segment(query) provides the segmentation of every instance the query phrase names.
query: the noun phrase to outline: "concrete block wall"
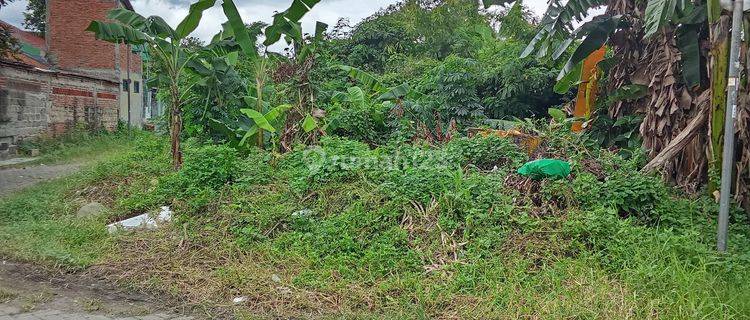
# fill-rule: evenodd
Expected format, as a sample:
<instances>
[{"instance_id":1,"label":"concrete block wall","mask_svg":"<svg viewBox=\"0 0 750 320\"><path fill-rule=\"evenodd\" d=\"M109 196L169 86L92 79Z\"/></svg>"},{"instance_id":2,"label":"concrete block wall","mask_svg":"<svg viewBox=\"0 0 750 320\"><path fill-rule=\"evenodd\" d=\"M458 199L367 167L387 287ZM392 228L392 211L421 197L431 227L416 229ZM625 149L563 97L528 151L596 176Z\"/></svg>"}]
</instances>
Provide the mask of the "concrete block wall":
<instances>
[{"instance_id":1,"label":"concrete block wall","mask_svg":"<svg viewBox=\"0 0 750 320\"><path fill-rule=\"evenodd\" d=\"M119 88L118 83L109 81L22 68L0 65L0 157L6 157L13 152L12 148L25 139L42 135L57 136L77 127L93 130L113 130L117 128L119 103L118 104Z\"/></svg>"},{"instance_id":2,"label":"concrete block wall","mask_svg":"<svg viewBox=\"0 0 750 320\"><path fill-rule=\"evenodd\" d=\"M48 99L49 83L41 77L24 72L16 72L11 69L0 66L2 76L12 76L8 78L4 78L0 87L0 138L5 145L14 145L24 138L38 135L46 130L51 106ZM5 146L0 146L0 152L8 148Z\"/></svg>"}]
</instances>

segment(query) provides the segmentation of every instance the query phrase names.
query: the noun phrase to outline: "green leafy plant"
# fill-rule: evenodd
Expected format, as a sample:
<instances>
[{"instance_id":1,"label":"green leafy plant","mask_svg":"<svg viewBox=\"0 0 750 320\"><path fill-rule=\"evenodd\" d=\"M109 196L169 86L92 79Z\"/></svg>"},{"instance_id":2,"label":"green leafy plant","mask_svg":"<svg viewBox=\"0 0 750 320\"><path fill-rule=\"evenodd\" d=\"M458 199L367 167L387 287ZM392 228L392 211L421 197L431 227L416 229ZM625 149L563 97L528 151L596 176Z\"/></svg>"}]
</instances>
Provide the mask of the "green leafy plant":
<instances>
[{"instance_id":1,"label":"green leafy plant","mask_svg":"<svg viewBox=\"0 0 750 320\"><path fill-rule=\"evenodd\" d=\"M281 105L271 109L264 114L259 112L254 109L241 109L241 112L254 121L254 124L246 130L240 143L240 146L245 145L249 139L250 139L254 136L258 137L262 135L264 130L272 134L277 133L277 128L283 124L284 113L293 107L290 105ZM249 104L252 104L252 101L245 101Z\"/></svg>"},{"instance_id":2,"label":"green leafy plant","mask_svg":"<svg viewBox=\"0 0 750 320\"><path fill-rule=\"evenodd\" d=\"M132 11L122 8L113 9L106 17L115 22L93 21L86 30L94 33L98 39L116 43L125 43L135 45L147 45L161 63L159 64L164 68L156 80L167 84L170 98L170 128L172 143L173 166L178 170L182 164L182 154L180 150L180 137L182 129L182 112L185 96L196 83L190 83L184 91L180 89L181 78L183 71L197 56L182 46L182 41L188 37L197 27L204 11L214 6L217 0L199 0L191 5L188 14L174 30L159 16L144 17ZM318 1L314 0L295 0L289 9L275 16L273 25L268 27L266 44L269 45L278 41L278 30L284 30L293 23L297 23ZM228 28L245 54L257 54L254 43L232 0L222 0L222 7L228 20ZM234 54L228 60L234 60Z\"/></svg>"},{"instance_id":3,"label":"green leafy plant","mask_svg":"<svg viewBox=\"0 0 750 320\"><path fill-rule=\"evenodd\" d=\"M464 165L472 165L485 170L491 170L496 167L505 169L509 171L518 167L529 157L515 144L510 139L492 136L486 137L462 138L455 139L447 143L444 147L451 162L460 163Z\"/></svg>"},{"instance_id":4,"label":"green leafy plant","mask_svg":"<svg viewBox=\"0 0 750 320\"><path fill-rule=\"evenodd\" d=\"M238 168L239 158L236 150L228 146L222 145L206 145L201 146L186 148L186 154L191 156L185 160L183 168L178 175L179 179L190 188L196 188L200 189L205 188L217 189L229 182L233 181L239 171Z\"/></svg>"},{"instance_id":5,"label":"green leafy plant","mask_svg":"<svg viewBox=\"0 0 750 320\"><path fill-rule=\"evenodd\" d=\"M199 1L191 6L191 11L178 26L177 31L168 25L161 17L153 16L146 18L132 11L122 8L113 9L108 13L107 18L115 22L93 21L86 30L94 33L98 39L116 43L125 43L133 45L147 45L154 54L160 61L164 69L159 75L158 80L167 83L170 97L170 128L172 144L173 167L178 170L182 164L182 153L180 149L180 137L182 129L182 108L187 90L180 90L181 77L186 65L196 57L188 53L181 45L181 41L189 35L197 26L203 11L212 6L214 1Z\"/></svg>"}]
</instances>

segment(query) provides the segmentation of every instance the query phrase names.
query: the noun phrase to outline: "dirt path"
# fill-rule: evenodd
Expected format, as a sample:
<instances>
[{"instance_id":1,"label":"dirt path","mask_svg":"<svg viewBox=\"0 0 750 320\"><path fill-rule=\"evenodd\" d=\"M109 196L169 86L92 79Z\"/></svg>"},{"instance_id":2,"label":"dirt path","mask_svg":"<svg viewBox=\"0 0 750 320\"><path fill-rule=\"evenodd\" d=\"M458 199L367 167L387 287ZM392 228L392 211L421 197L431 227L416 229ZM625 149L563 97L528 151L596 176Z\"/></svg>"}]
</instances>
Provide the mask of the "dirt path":
<instances>
[{"instance_id":1,"label":"dirt path","mask_svg":"<svg viewBox=\"0 0 750 320\"><path fill-rule=\"evenodd\" d=\"M20 320L24 319L37 320L67 319L132 320L196 319L190 316L179 315L176 310L165 308L166 304L151 296L123 292L105 281L89 279L79 275L53 273L28 265L1 261L0 266L0 320Z\"/></svg>"},{"instance_id":2,"label":"dirt path","mask_svg":"<svg viewBox=\"0 0 750 320\"><path fill-rule=\"evenodd\" d=\"M74 173L81 169L84 165L83 163L69 163L71 164L48 165L36 165L19 168L0 168L0 195L4 195L19 190L37 183L43 181L49 180L66 176Z\"/></svg>"},{"instance_id":3,"label":"dirt path","mask_svg":"<svg viewBox=\"0 0 750 320\"><path fill-rule=\"evenodd\" d=\"M95 280L79 274L70 274L54 273L32 265L5 261L0 256L0 320L51 320L55 319L110 320L137 320L196 319L179 310L171 310L165 306L169 305L152 296L125 292L104 280ZM84 162L54 165L36 165L24 167L0 168L0 197L40 182L67 176L76 172L88 164Z\"/></svg>"}]
</instances>

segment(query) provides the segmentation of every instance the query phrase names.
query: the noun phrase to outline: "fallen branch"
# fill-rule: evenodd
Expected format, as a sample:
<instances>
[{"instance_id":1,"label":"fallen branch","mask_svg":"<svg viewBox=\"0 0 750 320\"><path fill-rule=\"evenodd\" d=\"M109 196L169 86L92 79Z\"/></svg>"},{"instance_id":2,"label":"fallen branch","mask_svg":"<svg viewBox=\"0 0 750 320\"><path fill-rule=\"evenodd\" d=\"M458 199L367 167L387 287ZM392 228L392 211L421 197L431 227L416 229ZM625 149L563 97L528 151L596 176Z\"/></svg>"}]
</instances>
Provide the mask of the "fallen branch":
<instances>
[{"instance_id":1,"label":"fallen branch","mask_svg":"<svg viewBox=\"0 0 750 320\"><path fill-rule=\"evenodd\" d=\"M698 98L698 107L699 111L686 127L656 156L641 170L644 172L649 173L661 168L669 161L679 154L698 132L702 128L706 125L707 115L707 108L709 100L706 92L709 92L709 89Z\"/></svg>"}]
</instances>

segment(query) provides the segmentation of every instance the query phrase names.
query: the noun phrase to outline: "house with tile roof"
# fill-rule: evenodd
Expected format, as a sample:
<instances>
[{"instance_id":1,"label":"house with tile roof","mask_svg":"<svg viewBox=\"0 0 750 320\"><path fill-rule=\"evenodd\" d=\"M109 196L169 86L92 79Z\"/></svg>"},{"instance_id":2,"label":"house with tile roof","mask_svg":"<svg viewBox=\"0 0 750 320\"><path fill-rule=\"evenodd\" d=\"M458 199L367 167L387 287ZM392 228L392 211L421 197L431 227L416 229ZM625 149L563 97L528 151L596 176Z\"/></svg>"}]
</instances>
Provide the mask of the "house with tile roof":
<instances>
[{"instance_id":1,"label":"house with tile roof","mask_svg":"<svg viewBox=\"0 0 750 320\"><path fill-rule=\"evenodd\" d=\"M130 0L47 0L47 21L44 36L17 28L1 21L20 44L20 53L0 60L0 158L14 154L14 148L22 140L42 135L56 136L77 128L86 128L90 130L114 130L120 121L135 127L143 126L144 119L144 91L141 55L125 44L114 44L95 39L93 34L85 30L92 20L106 20L107 11L119 7L134 10Z\"/></svg>"}]
</instances>

